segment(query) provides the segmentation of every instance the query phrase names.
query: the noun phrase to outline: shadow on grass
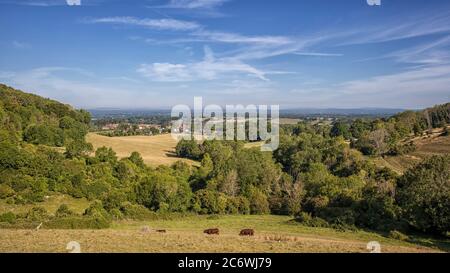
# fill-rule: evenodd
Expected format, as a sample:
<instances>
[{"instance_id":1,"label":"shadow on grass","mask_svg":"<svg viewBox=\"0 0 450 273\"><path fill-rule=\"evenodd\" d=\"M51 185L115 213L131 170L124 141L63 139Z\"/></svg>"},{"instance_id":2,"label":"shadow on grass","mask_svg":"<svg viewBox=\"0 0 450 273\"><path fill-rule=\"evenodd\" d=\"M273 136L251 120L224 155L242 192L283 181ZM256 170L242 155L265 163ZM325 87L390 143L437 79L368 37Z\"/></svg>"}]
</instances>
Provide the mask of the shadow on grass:
<instances>
[{"instance_id":1,"label":"shadow on grass","mask_svg":"<svg viewBox=\"0 0 450 273\"><path fill-rule=\"evenodd\" d=\"M403 240L396 239L390 236L390 231L383 231L364 228L358 227L360 228L355 227L355 229L347 229L344 227L340 228L336 228L331 226L321 226L323 227L315 226L311 226L305 225L304 226L312 228L328 228L340 232L363 231L369 233L373 233L386 238L391 239L397 240L413 244L438 250L445 252L450 253L450 236L427 234L416 231L410 231L405 234L407 238ZM294 219L286 221L287 224L299 225L303 225L303 224Z\"/></svg>"},{"instance_id":2,"label":"shadow on grass","mask_svg":"<svg viewBox=\"0 0 450 273\"><path fill-rule=\"evenodd\" d=\"M168 157L175 158L179 158L179 157L175 152L167 150L164 151L166 156Z\"/></svg>"},{"instance_id":3,"label":"shadow on grass","mask_svg":"<svg viewBox=\"0 0 450 273\"><path fill-rule=\"evenodd\" d=\"M419 234L412 234L414 235L410 235L408 242L423 246L441 250L445 252L450 253L450 239L449 237L439 236L435 236Z\"/></svg>"},{"instance_id":4,"label":"shadow on grass","mask_svg":"<svg viewBox=\"0 0 450 273\"><path fill-rule=\"evenodd\" d=\"M410 231L404 234L409 238L401 241L406 242L420 246L426 247L450 253L450 237L446 236L441 236L430 234L421 233L416 231ZM366 229L360 229L368 232L375 233L379 235L390 239L394 239L389 234L389 232L383 231L378 231Z\"/></svg>"}]
</instances>

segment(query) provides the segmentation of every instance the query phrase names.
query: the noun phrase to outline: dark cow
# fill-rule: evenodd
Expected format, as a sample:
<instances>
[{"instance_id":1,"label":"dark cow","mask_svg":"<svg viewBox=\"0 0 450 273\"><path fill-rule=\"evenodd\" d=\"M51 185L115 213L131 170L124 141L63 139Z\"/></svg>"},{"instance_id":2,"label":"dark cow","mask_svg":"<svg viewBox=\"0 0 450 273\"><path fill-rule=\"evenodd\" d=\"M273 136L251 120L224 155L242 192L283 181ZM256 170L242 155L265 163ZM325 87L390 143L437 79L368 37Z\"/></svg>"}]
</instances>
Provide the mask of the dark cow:
<instances>
[{"instance_id":1,"label":"dark cow","mask_svg":"<svg viewBox=\"0 0 450 273\"><path fill-rule=\"evenodd\" d=\"M254 236L254 230L252 229L244 229L242 230L241 230L239 235L242 236Z\"/></svg>"},{"instance_id":2,"label":"dark cow","mask_svg":"<svg viewBox=\"0 0 450 273\"><path fill-rule=\"evenodd\" d=\"M158 229L160 230L156 230L156 232L161 233L166 233L166 230L164 229Z\"/></svg>"},{"instance_id":3,"label":"dark cow","mask_svg":"<svg viewBox=\"0 0 450 273\"><path fill-rule=\"evenodd\" d=\"M210 235L219 235L219 230L218 228L214 228L212 229L208 229L204 230L204 233Z\"/></svg>"}]
</instances>

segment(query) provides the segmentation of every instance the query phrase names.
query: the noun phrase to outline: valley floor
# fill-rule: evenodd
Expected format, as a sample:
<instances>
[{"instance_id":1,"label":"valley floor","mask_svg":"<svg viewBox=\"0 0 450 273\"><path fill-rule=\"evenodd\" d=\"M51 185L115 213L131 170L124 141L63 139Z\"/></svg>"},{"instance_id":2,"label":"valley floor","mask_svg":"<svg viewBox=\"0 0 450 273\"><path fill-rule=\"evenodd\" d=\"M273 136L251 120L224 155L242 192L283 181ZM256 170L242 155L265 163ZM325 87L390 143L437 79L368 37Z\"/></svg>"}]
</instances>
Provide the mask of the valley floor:
<instances>
[{"instance_id":1,"label":"valley floor","mask_svg":"<svg viewBox=\"0 0 450 273\"><path fill-rule=\"evenodd\" d=\"M380 243L382 252L435 252L448 251L449 241L437 241L429 239L416 239L414 243L400 241L384 237L376 233L362 231L352 232L341 232L331 229L305 227L291 221L291 217L266 215L264 216L220 216L216 217L200 216L190 216L172 220L161 220L141 222L116 222L112 228L103 230L0 230L0 252L67 252L66 247L69 242L76 241L81 245L81 252L123 252L172 253L187 252L191 253L204 252L267 252L271 253L334 252L369 252L366 245L373 240ZM254 228L256 233L254 237L242 237L238 235L242 228ZM206 235L201 232L207 228L219 228L221 232L219 236ZM165 229L167 233L157 233L155 229Z\"/></svg>"}]
</instances>

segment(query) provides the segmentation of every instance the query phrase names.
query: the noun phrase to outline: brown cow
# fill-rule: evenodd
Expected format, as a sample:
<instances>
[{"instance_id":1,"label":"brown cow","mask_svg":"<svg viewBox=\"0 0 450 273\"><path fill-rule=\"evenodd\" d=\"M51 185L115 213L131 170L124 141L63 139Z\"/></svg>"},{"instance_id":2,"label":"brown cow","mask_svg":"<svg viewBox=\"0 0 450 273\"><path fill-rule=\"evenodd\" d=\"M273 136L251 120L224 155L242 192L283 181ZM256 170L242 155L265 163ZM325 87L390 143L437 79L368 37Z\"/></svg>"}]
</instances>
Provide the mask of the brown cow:
<instances>
[{"instance_id":1,"label":"brown cow","mask_svg":"<svg viewBox=\"0 0 450 273\"><path fill-rule=\"evenodd\" d=\"M252 229L244 229L242 230L241 230L239 235L242 236L254 236L254 230Z\"/></svg>"},{"instance_id":2,"label":"brown cow","mask_svg":"<svg viewBox=\"0 0 450 273\"><path fill-rule=\"evenodd\" d=\"M156 230L156 232L161 233L166 233L166 230L164 229L158 229L160 230Z\"/></svg>"},{"instance_id":3,"label":"brown cow","mask_svg":"<svg viewBox=\"0 0 450 273\"><path fill-rule=\"evenodd\" d=\"M219 235L219 230L218 228L214 228L212 229L208 229L204 230L204 233L210 235Z\"/></svg>"}]
</instances>

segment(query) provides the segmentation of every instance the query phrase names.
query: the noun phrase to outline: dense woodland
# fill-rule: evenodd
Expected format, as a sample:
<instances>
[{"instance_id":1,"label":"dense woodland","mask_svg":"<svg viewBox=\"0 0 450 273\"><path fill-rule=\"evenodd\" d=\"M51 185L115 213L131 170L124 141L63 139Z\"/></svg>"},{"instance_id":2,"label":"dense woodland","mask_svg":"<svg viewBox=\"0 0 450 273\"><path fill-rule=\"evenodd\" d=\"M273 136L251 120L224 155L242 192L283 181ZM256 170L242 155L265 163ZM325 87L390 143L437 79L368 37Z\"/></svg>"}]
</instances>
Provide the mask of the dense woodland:
<instances>
[{"instance_id":1,"label":"dense woodland","mask_svg":"<svg viewBox=\"0 0 450 273\"><path fill-rule=\"evenodd\" d=\"M246 149L243 142L231 141L179 142L176 149L178 156L200 160L200 167L193 167L181 162L168 166L153 168L145 165L139 153L135 152L120 161L112 149L100 148L92 155L92 146L86 143L84 138L89 129L90 117L88 112L74 109L66 105L0 85L0 198L11 204L28 204L43 202L48 194L63 193L78 198L87 198L93 202L83 215L76 214L63 204L54 215L40 208L35 208L24 214L6 213L0 216L0 227L22 227L41 222L48 228L105 228L115 219L146 219L187 213L210 214L282 214L294 216L297 222L304 225L342 229L368 228L373 230L400 231L417 230L430 233L445 234L450 230L450 155L431 157L400 176L388 169L378 167L364 158L363 154L372 156L401 153L414 147L403 139L424 133L429 129L450 124L450 103L418 112L405 112L389 118L373 120L360 119L345 123L337 122L332 126L316 126L306 123L282 126L279 149L273 153L265 153L256 148Z\"/></svg>"}]
</instances>

